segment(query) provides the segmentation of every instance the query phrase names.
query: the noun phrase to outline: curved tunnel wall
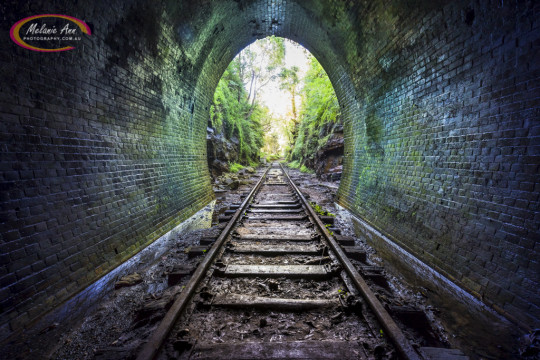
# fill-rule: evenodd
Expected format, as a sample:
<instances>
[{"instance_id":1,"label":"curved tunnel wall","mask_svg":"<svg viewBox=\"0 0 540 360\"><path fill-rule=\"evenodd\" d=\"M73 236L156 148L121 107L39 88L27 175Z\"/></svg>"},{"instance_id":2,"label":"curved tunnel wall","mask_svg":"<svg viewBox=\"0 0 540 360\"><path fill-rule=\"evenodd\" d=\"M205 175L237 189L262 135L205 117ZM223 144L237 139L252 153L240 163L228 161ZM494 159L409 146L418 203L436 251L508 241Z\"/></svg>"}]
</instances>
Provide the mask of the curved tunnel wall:
<instances>
[{"instance_id":1,"label":"curved tunnel wall","mask_svg":"<svg viewBox=\"0 0 540 360\"><path fill-rule=\"evenodd\" d=\"M444 3L395 1L389 4L327 1L163 1L158 3L133 0L64 5L65 12L91 23L94 33L73 51L53 54L32 53L15 45L2 33L1 131L2 135L2 264L0 276L1 337L6 337L59 304L203 207L213 196L207 168L205 137L209 106L218 80L231 59L251 41L270 35L284 36L302 44L319 59L334 85L342 108L346 140L344 173L337 201L471 292L530 326L539 323L538 203L539 186L538 65L532 61L538 54L539 32L532 5L467 2ZM7 28L27 15L60 11L49 4L35 2L6 4Z\"/></svg>"}]
</instances>

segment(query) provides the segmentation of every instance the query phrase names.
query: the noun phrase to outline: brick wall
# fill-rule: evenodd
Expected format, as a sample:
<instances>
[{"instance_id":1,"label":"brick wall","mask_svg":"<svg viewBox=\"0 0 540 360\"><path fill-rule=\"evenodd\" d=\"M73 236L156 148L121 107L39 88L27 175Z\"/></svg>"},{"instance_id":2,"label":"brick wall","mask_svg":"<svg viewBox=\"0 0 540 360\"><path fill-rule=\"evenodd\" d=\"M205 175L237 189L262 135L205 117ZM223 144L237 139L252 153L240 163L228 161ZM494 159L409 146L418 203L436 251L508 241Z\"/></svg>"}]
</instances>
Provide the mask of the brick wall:
<instances>
[{"instance_id":1,"label":"brick wall","mask_svg":"<svg viewBox=\"0 0 540 360\"><path fill-rule=\"evenodd\" d=\"M443 7L372 6L368 9L348 9L364 14L363 21L342 22L342 27L352 27L356 31L341 40L348 49L354 82L359 102L347 132L345 174L339 193L339 202L388 235L396 242L476 296L518 322L532 326L540 321L539 251L540 129L540 65L538 61L540 36L537 5L493 2L455 2Z\"/></svg>"},{"instance_id":2,"label":"brick wall","mask_svg":"<svg viewBox=\"0 0 540 360\"><path fill-rule=\"evenodd\" d=\"M0 284L1 336L5 336L29 323L49 309L61 303L205 206L213 198L206 162L206 114L202 106L212 95L199 93L194 83L201 71L189 61L197 52L181 48L168 21L159 8L120 1L88 3L82 8L71 6L65 13L89 21L94 33L72 51L46 54L30 51L17 46L9 40L9 26L28 15L61 12L53 6L15 3L8 7L6 27L2 27L1 73L0 125L2 166L1 190L2 201L0 225L2 230Z\"/></svg>"},{"instance_id":3,"label":"brick wall","mask_svg":"<svg viewBox=\"0 0 540 360\"><path fill-rule=\"evenodd\" d=\"M205 132L209 106L217 81L234 55L253 40L273 34L290 38L307 47L325 67L336 89L345 122L346 160L338 201L417 256L490 304L530 325L539 323L538 269L539 119L538 65L532 60L538 56L538 5L492 2L376 2L239 0L163 2L111 0L62 5L61 10L45 1L10 2L2 5L3 23L0 46L1 188L0 338L7 336L71 296L205 205L212 197L206 162ZM48 54L32 52L14 45L8 37L9 26L25 16L62 12L82 19L91 24L93 34L73 51Z\"/></svg>"}]
</instances>

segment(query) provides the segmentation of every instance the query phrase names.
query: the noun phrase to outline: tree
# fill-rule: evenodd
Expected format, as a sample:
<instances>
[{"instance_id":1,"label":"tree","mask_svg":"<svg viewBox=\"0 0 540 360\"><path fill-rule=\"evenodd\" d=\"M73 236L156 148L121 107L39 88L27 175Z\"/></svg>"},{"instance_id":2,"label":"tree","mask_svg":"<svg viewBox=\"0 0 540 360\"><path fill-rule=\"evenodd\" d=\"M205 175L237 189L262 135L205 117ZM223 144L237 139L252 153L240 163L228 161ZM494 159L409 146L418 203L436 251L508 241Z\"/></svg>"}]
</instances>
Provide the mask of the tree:
<instances>
[{"instance_id":1,"label":"tree","mask_svg":"<svg viewBox=\"0 0 540 360\"><path fill-rule=\"evenodd\" d=\"M296 125L296 134L293 134L292 149L288 159L302 163L325 145L333 130L333 126L339 119L340 111L338 101L331 83L325 71L315 58L311 57L310 62L310 66L303 81L301 110Z\"/></svg>"},{"instance_id":2,"label":"tree","mask_svg":"<svg viewBox=\"0 0 540 360\"><path fill-rule=\"evenodd\" d=\"M241 52L238 57L240 65L240 75L248 92L247 99L253 107L256 102L259 91L271 81L276 78L278 69L282 66L285 53L285 47L283 38L272 36L263 40L252 43Z\"/></svg>"},{"instance_id":3,"label":"tree","mask_svg":"<svg viewBox=\"0 0 540 360\"><path fill-rule=\"evenodd\" d=\"M280 82L280 88L289 92L291 96L292 116L292 121L290 127L290 133L291 137L290 139L291 143L294 143L297 137L298 133L298 120L296 103L297 89L299 85L300 81L298 74L299 70L298 66L293 66L290 68L282 68L279 74Z\"/></svg>"},{"instance_id":4,"label":"tree","mask_svg":"<svg viewBox=\"0 0 540 360\"><path fill-rule=\"evenodd\" d=\"M219 82L214 95L214 99L210 109L210 118L212 126L220 133L223 132L227 139L237 138L239 143L238 155L239 153L238 161L244 164L250 164L258 161L260 150L263 145L264 134L261 127L261 120L267 116L268 110L263 108L257 104L251 105L248 101L247 92L240 75L240 64L238 59L234 59L228 66Z\"/></svg>"}]
</instances>

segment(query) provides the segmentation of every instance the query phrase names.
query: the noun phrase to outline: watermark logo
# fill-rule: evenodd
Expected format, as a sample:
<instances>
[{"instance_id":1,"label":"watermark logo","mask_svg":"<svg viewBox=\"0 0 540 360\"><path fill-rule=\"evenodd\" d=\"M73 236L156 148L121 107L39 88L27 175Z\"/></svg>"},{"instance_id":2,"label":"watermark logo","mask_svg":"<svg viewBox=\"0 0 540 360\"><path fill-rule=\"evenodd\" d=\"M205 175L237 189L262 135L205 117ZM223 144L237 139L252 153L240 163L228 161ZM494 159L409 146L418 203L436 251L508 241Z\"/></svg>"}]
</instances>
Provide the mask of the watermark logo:
<instances>
[{"instance_id":1,"label":"watermark logo","mask_svg":"<svg viewBox=\"0 0 540 360\"><path fill-rule=\"evenodd\" d=\"M17 45L30 50L42 52L57 52L70 50L75 48L76 42L82 40L82 34L91 35L91 29L84 21L70 16L58 14L43 14L28 17L19 21L12 26L10 32L10 37Z\"/></svg>"}]
</instances>

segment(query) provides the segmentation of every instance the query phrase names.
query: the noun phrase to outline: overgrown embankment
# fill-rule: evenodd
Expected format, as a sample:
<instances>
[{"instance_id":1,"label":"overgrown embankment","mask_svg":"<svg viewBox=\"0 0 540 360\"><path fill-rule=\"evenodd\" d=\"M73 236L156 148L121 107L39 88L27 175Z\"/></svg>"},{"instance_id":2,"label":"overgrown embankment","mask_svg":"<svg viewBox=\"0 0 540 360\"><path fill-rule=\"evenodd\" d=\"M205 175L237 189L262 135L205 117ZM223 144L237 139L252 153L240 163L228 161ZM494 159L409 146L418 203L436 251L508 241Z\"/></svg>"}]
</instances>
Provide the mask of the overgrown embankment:
<instances>
[{"instance_id":1,"label":"overgrown embankment","mask_svg":"<svg viewBox=\"0 0 540 360\"><path fill-rule=\"evenodd\" d=\"M258 161L260 149L263 145L263 132L261 126L261 119L265 114L265 110L256 102L250 103L247 91L240 75L240 62L235 59L230 64L221 78L214 95L214 100L210 110L210 118L207 138L208 158L210 169L215 176L229 170L230 166L236 163L247 165L255 165Z\"/></svg>"},{"instance_id":2,"label":"overgrown embankment","mask_svg":"<svg viewBox=\"0 0 540 360\"><path fill-rule=\"evenodd\" d=\"M315 171L318 176L325 180L339 180L342 170L343 144L343 127L341 123L339 105L332 85L325 71L315 58L311 57L309 69L304 79L304 84L302 92L302 101L300 115L296 126L292 149L289 158L291 167L299 168L303 171Z\"/></svg>"},{"instance_id":3,"label":"overgrown embankment","mask_svg":"<svg viewBox=\"0 0 540 360\"><path fill-rule=\"evenodd\" d=\"M222 76L216 89L210 111L208 134L207 138L209 167L213 175L217 176L226 171L236 172L241 165L254 166L258 164L263 146L268 138L272 122L274 119L269 109L260 99L261 89L278 77L278 71L282 68L285 52L284 38L269 37L262 41L258 41L244 49L229 65Z\"/></svg>"}]
</instances>

